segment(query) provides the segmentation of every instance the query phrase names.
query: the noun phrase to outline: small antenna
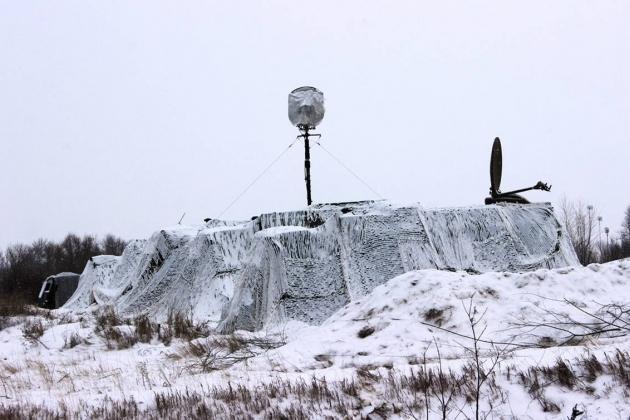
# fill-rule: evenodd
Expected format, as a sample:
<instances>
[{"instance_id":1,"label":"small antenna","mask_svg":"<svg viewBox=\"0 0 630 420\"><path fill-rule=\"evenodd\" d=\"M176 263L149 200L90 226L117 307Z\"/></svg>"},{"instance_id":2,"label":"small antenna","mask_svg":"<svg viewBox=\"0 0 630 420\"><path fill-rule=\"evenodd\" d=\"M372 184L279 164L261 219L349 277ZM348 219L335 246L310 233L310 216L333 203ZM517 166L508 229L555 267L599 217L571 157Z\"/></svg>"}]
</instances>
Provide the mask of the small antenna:
<instances>
[{"instance_id":1,"label":"small antenna","mask_svg":"<svg viewBox=\"0 0 630 420\"><path fill-rule=\"evenodd\" d=\"M314 87L304 86L294 90L289 94L288 101L288 115L292 124L298 128L301 134L296 138L303 138L305 147L305 164L304 168L307 198L307 205L310 206L312 202L311 192L310 163L310 148L309 137L321 137L321 134L310 133L310 130L314 130L318 124L322 121L325 113L323 93Z\"/></svg>"},{"instance_id":2,"label":"small antenna","mask_svg":"<svg viewBox=\"0 0 630 420\"><path fill-rule=\"evenodd\" d=\"M186 212L184 212L180 218L178 222L178 225L180 225L182 221L186 214Z\"/></svg>"}]
</instances>

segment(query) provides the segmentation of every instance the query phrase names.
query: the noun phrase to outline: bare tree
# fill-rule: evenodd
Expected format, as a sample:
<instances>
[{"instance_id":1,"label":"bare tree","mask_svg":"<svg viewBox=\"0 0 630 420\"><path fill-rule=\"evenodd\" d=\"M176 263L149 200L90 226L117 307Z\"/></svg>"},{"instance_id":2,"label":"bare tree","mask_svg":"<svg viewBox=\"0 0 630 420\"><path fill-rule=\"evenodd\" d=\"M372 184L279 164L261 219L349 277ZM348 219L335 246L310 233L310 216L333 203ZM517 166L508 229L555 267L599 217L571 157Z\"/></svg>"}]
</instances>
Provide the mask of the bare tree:
<instances>
[{"instance_id":1,"label":"bare tree","mask_svg":"<svg viewBox=\"0 0 630 420\"><path fill-rule=\"evenodd\" d=\"M43 239L35 240L31 245L17 244L9 246L4 254L0 253L0 291L4 296L25 298L32 301L41 287L41 282L48 276L64 271L80 273L89 259L93 256L105 253L117 255L121 254L126 244L125 241L112 235L107 235L102 242L92 235L80 236L70 233L59 243Z\"/></svg>"},{"instance_id":2,"label":"bare tree","mask_svg":"<svg viewBox=\"0 0 630 420\"><path fill-rule=\"evenodd\" d=\"M624 219L622 223L621 240L620 247L621 245L621 258L630 257L630 205L626 209L624 216Z\"/></svg>"},{"instance_id":3,"label":"bare tree","mask_svg":"<svg viewBox=\"0 0 630 420\"><path fill-rule=\"evenodd\" d=\"M630 242L630 207L629 205L626 209L624 216L624 219L622 223L622 230L621 235L623 240L628 241Z\"/></svg>"},{"instance_id":4,"label":"bare tree","mask_svg":"<svg viewBox=\"0 0 630 420\"><path fill-rule=\"evenodd\" d=\"M561 203L560 207L562 220L565 228L570 238L575 250L580 263L586 265L597 261L597 252L595 248L595 236L597 216L595 208L591 205L586 205L581 202L569 202L565 197Z\"/></svg>"},{"instance_id":5,"label":"bare tree","mask_svg":"<svg viewBox=\"0 0 630 420\"><path fill-rule=\"evenodd\" d=\"M454 409L452 403L461 384L463 378L457 378L449 368L448 372L443 371L441 352L436 338L434 336L434 342L436 347L438 359L438 371L434 378L433 394L438 401L442 420L448 419L448 415Z\"/></svg>"},{"instance_id":6,"label":"bare tree","mask_svg":"<svg viewBox=\"0 0 630 420\"><path fill-rule=\"evenodd\" d=\"M473 296L471 296L467 306L462 300L462 304L468 320L471 332L472 340L472 348L468 347L463 348L471 355L472 361L472 366L474 370L475 383L473 391L475 402L475 419L480 420L480 403L481 391L484 384L494 373L498 365L501 358L509 351L507 346L500 350L493 344L492 345L494 352L485 362L482 357L480 344L487 328L487 325L484 320L487 309L480 314L477 312L477 307L473 305ZM485 417L491 413L487 413Z\"/></svg>"},{"instance_id":7,"label":"bare tree","mask_svg":"<svg viewBox=\"0 0 630 420\"><path fill-rule=\"evenodd\" d=\"M111 234L106 235L101 244L104 255L121 255L128 242Z\"/></svg>"},{"instance_id":8,"label":"bare tree","mask_svg":"<svg viewBox=\"0 0 630 420\"><path fill-rule=\"evenodd\" d=\"M606 237L600 246L601 250L601 255L600 262L606 262L620 259L630 257L630 205L625 211L623 221L621 225L621 229L618 234L614 234L610 233L610 229L606 226L604 229Z\"/></svg>"}]
</instances>

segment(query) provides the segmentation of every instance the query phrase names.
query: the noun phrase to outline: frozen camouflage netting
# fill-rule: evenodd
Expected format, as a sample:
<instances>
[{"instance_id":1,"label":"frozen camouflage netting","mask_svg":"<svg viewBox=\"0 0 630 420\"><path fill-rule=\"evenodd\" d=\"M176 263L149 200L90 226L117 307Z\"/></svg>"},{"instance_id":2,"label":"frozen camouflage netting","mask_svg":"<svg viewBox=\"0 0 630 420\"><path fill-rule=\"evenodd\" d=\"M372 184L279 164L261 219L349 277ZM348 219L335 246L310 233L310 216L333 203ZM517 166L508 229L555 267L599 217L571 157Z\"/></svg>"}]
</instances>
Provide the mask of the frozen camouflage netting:
<instances>
[{"instance_id":1,"label":"frozen camouflage netting","mask_svg":"<svg viewBox=\"0 0 630 420\"><path fill-rule=\"evenodd\" d=\"M79 308L86 307L93 303L100 303L93 298L93 291L101 287L111 284L113 275L121 257L106 255L91 257L81 274L76 291L65 304L64 307L68 307Z\"/></svg>"},{"instance_id":2,"label":"frozen camouflage netting","mask_svg":"<svg viewBox=\"0 0 630 420\"><path fill-rule=\"evenodd\" d=\"M291 319L314 324L320 323L347 302L360 298L389 279L408 271L430 268L476 272L501 271L521 271L579 265L574 250L548 204L506 205L434 209L424 209L419 206L397 206L384 202L363 202L332 205L317 205L301 211L264 214L248 222L227 222L212 220L199 228L178 226L157 232L149 240L132 242L120 258L94 268L86 267L77 291L65 307L84 310L91 303L112 304L123 314L146 312L159 319L165 318L169 310L191 311L194 317L217 323L223 330L242 329L260 329L265 325Z\"/></svg>"}]
</instances>

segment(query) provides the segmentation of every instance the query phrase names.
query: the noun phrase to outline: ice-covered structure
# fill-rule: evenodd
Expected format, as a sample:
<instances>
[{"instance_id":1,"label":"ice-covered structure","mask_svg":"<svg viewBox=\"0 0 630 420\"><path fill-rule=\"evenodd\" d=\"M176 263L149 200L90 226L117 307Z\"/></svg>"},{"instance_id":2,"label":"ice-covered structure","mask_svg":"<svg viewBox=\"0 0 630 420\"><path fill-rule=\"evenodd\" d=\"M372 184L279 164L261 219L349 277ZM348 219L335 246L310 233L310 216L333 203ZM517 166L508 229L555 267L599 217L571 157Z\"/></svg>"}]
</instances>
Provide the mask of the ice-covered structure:
<instances>
[{"instance_id":1,"label":"ice-covered structure","mask_svg":"<svg viewBox=\"0 0 630 420\"><path fill-rule=\"evenodd\" d=\"M417 205L399 206L384 202L360 202L329 205L315 205L300 211L263 214L247 222L229 222L213 220L199 227L179 226L158 231L149 240L130 242L121 257L106 257L87 264L76 293L64 307L83 310L93 303L114 305L119 312L129 315L144 312L162 320L170 310L190 311L195 318L211 321L226 331L234 329L261 329L264 325L292 319L317 325L346 303L365 295L377 286L404 272L428 268L474 272L505 271L514 272L579 265L574 250L549 204L511 204L455 208L425 209Z\"/></svg>"}]
</instances>

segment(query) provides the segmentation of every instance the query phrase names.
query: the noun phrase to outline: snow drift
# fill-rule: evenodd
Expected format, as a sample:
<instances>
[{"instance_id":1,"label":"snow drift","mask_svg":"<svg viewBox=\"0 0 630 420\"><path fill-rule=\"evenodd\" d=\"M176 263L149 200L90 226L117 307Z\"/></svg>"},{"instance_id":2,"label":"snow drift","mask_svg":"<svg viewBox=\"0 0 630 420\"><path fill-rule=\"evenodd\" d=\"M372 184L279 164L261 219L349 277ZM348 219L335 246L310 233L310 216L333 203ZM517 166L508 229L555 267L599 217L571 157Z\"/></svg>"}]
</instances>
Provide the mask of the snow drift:
<instances>
[{"instance_id":1,"label":"snow drift","mask_svg":"<svg viewBox=\"0 0 630 420\"><path fill-rule=\"evenodd\" d=\"M630 258L603 264L592 264L586 267L568 267L556 269L542 269L521 273L498 273L492 272L477 274L431 270L413 271L396 277L377 287L369 294L341 308L320 325L297 329L288 344L265 354L264 358L255 359L260 365L250 365L250 369L264 369L275 364L281 364L290 370L295 369L317 368L321 354L337 366L360 365L371 362L398 364L405 362L397 359L416 359L423 354L430 360L437 358L435 340L439 339L441 355L444 359L459 359L466 356L466 346L472 343L464 337L470 336L470 326L465 309L471 302L478 311L476 315L483 323L478 332L485 328L483 338L498 343L511 343L510 348L529 348L519 356L526 357L531 349L541 346L550 348L565 344L570 332L582 332L578 324L596 321L595 316L611 319L609 315L602 315L602 305L607 304L618 304L625 307L630 300ZM620 340L609 339L606 334L600 334L598 345L628 343L627 338ZM557 351L548 350L551 363L563 347L556 347ZM576 320L574 325L562 324L565 316ZM370 327L368 335L358 333ZM616 330L607 335L620 335Z\"/></svg>"},{"instance_id":2,"label":"snow drift","mask_svg":"<svg viewBox=\"0 0 630 420\"><path fill-rule=\"evenodd\" d=\"M509 204L458 208L424 209L418 205L398 206L385 202L360 202L329 205L316 205L300 211L263 214L247 222L231 222L212 220L201 226L177 226L161 230L145 241L133 241L121 256L96 267L86 267L76 293L64 307L76 310L85 309L91 304L113 304L121 314L147 313L159 319L165 318L170 310L191 312L195 318L213 322L225 331L236 329L260 330L264 325L290 320L319 324L347 303L361 298L386 281L408 271L430 269L483 273L493 271L518 272L578 265L574 250L549 204Z\"/></svg>"}]
</instances>

